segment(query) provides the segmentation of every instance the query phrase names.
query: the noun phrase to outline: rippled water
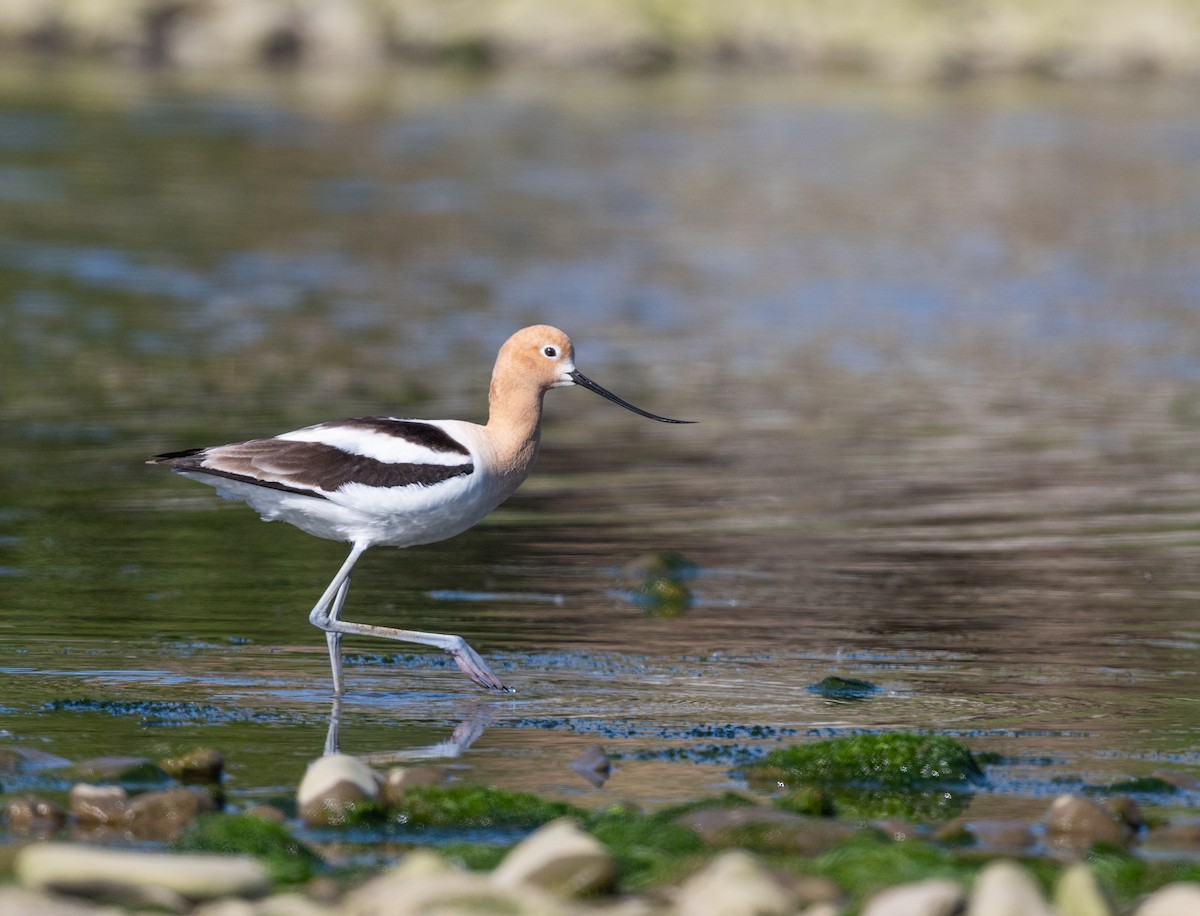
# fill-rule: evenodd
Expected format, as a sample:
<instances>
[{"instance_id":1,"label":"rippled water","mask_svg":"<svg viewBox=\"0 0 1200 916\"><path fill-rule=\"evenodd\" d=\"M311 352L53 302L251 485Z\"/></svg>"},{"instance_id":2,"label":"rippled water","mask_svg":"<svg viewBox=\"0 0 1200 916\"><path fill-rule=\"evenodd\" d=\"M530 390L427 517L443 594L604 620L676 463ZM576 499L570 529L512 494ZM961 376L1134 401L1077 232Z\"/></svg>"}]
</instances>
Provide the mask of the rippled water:
<instances>
[{"instance_id":1,"label":"rippled water","mask_svg":"<svg viewBox=\"0 0 1200 916\"><path fill-rule=\"evenodd\" d=\"M473 533L424 549L369 552L356 575L348 619L462 633L518 691L502 700L482 694L441 657L369 640L348 640L350 692L339 710L341 748L379 760L452 755L470 778L573 796L585 803L634 798L651 804L739 785L735 767L764 746L853 729L937 729L1007 756L969 814L1039 812L1053 791L1167 768L1199 772L1200 568L1200 103L1193 87L995 84L952 88L885 87L726 75L624 80L595 74L474 78L416 71L365 84L320 84L295 75L210 85L123 71L0 72L0 583L0 725L7 740L72 758L216 744L230 759L233 798L284 795L326 742L332 711L324 641L305 616L345 554L141 462L156 452L277 432L324 419L377 413L480 419L494 349L518 326L549 321L573 334L582 370L650 411L699 420L693 428L653 425L577 389L550 393L540 466L522 491ZM696 563L690 607L656 615L631 597L627 564L666 550ZM607 787L594 790L567 765L595 742L622 756ZM833 702L805 688L829 674L866 678L882 689L862 702ZM1183 809L1200 801L1186 793L1150 802Z\"/></svg>"}]
</instances>

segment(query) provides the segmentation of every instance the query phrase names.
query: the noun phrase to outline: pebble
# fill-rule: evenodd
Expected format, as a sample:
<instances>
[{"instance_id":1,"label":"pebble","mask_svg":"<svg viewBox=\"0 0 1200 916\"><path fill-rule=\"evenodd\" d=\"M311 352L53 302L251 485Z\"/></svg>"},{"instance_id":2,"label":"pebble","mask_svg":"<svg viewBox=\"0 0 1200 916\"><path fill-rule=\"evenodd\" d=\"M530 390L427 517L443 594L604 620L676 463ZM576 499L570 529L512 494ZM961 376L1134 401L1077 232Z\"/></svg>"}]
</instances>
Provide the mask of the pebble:
<instances>
[{"instance_id":1,"label":"pebble","mask_svg":"<svg viewBox=\"0 0 1200 916\"><path fill-rule=\"evenodd\" d=\"M1060 877L1055 888L1054 900L1059 916L1113 916L1115 908L1099 883L1093 870L1084 863L1075 863L1065 870Z\"/></svg>"},{"instance_id":2,"label":"pebble","mask_svg":"<svg viewBox=\"0 0 1200 916\"><path fill-rule=\"evenodd\" d=\"M178 756L164 759L158 762L162 769L179 782L192 785L202 785L217 784L221 782L225 763L223 755L217 749L207 748L198 748Z\"/></svg>"},{"instance_id":3,"label":"pebble","mask_svg":"<svg viewBox=\"0 0 1200 916\"><path fill-rule=\"evenodd\" d=\"M1155 828L1149 831L1144 841L1145 846L1175 850L1186 849L1195 850L1200 849L1200 822L1170 824Z\"/></svg>"},{"instance_id":4,"label":"pebble","mask_svg":"<svg viewBox=\"0 0 1200 916\"><path fill-rule=\"evenodd\" d=\"M742 916L747 913L756 916L784 916L794 911L796 902L781 883L761 865L757 858L744 851L736 850L723 853L686 881L677 892L675 902L679 916Z\"/></svg>"},{"instance_id":5,"label":"pebble","mask_svg":"<svg viewBox=\"0 0 1200 916\"><path fill-rule=\"evenodd\" d=\"M611 774L611 762L602 745L592 745L570 763L570 768L581 776L595 787L599 788L607 781Z\"/></svg>"},{"instance_id":6,"label":"pebble","mask_svg":"<svg viewBox=\"0 0 1200 916\"><path fill-rule=\"evenodd\" d=\"M350 813L361 806L378 804L382 796L382 777L355 757L344 754L331 754L315 759L309 766L300 783L297 794L299 815L307 826L336 826L344 823Z\"/></svg>"},{"instance_id":7,"label":"pebble","mask_svg":"<svg viewBox=\"0 0 1200 916\"><path fill-rule=\"evenodd\" d=\"M616 862L606 848L596 839L583 831L570 819L559 819L541 827L511 849L490 876L490 881L499 888L531 885L567 898L600 891L612 885L617 876Z\"/></svg>"},{"instance_id":8,"label":"pebble","mask_svg":"<svg viewBox=\"0 0 1200 916\"><path fill-rule=\"evenodd\" d=\"M50 895L15 886L0 887L0 913L9 916L98 916L103 912L91 904Z\"/></svg>"},{"instance_id":9,"label":"pebble","mask_svg":"<svg viewBox=\"0 0 1200 916\"><path fill-rule=\"evenodd\" d=\"M1141 903L1134 912L1134 916L1195 916L1200 913L1200 883L1192 882L1179 882L1167 886L1154 893Z\"/></svg>"},{"instance_id":10,"label":"pebble","mask_svg":"<svg viewBox=\"0 0 1200 916\"><path fill-rule=\"evenodd\" d=\"M1054 916L1052 909L1028 871L1015 863L1004 860L997 860L986 865L979 874L969 900L966 916Z\"/></svg>"},{"instance_id":11,"label":"pebble","mask_svg":"<svg viewBox=\"0 0 1200 916\"><path fill-rule=\"evenodd\" d=\"M427 916L432 913L450 916L501 913L511 916L563 916L564 906L562 900L534 887L500 887L483 875L461 871L449 866L426 875L415 875L401 863L399 867L367 881L347 894L338 909L339 916Z\"/></svg>"},{"instance_id":12,"label":"pebble","mask_svg":"<svg viewBox=\"0 0 1200 916\"><path fill-rule=\"evenodd\" d=\"M83 825L105 825L118 823L122 820L128 800L128 793L120 786L96 786L86 783L78 783L71 788L68 799L70 813Z\"/></svg>"},{"instance_id":13,"label":"pebble","mask_svg":"<svg viewBox=\"0 0 1200 916\"><path fill-rule=\"evenodd\" d=\"M176 911L179 901L187 903L228 896L253 897L267 893L271 886L269 874L261 863L251 857L145 852L61 843L40 843L25 847L16 855L14 871L21 884L30 889L69 893L81 897L112 896L146 905L164 906Z\"/></svg>"},{"instance_id":14,"label":"pebble","mask_svg":"<svg viewBox=\"0 0 1200 916\"><path fill-rule=\"evenodd\" d=\"M199 815L217 811L219 807L214 798L201 788L176 787L162 790L147 792L134 797L126 806L122 822L134 836L145 839L173 840L177 838L184 828Z\"/></svg>"},{"instance_id":15,"label":"pebble","mask_svg":"<svg viewBox=\"0 0 1200 916\"><path fill-rule=\"evenodd\" d=\"M1129 843L1133 835L1133 830L1104 807L1089 799L1080 796L1062 795L1054 800L1044 818L1047 839L1052 845L1075 850L1084 850L1096 843L1123 846Z\"/></svg>"},{"instance_id":16,"label":"pebble","mask_svg":"<svg viewBox=\"0 0 1200 916\"><path fill-rule=\"evenodd\" d=\"M1036 838L1029 825L1019 822L997 821L980 821L970 825L968 830L978 844L989 851L1015 853L1027 851L1035 845Z\"/></svg>"},{"instance_id":17,"label":"pebble","mask_svg":"<svg viewBox=\"0 0 1200 916\"><path fill-rule=\"evenodd\" d=\"M9 824L16 831L54 831L64 826L67 820L67 813L55 803L34 795L25 795L8 800L7 812Z\"/></svg>"},{"instance_id":18,"label":"pebble","mask_svg":"<svg viewBox=\"0 0 1200 916\"><path fill-rule=\"evenodd\" d=\"M404 793L412 787L443 784L447 779L442 770L428 766L414 766L412 767L393 767L387 772L383 789L383 797L386 804L391 805L398 804Z\"/></svg>"},{"instance_id":19,"label":"pebble","mask_svg":"<svg viewBox=\"0 0 1200 916\"><path fill-rule=\"evenodd\" d=\"M1193 791L1200 790L1200 778L1188 773L1166 769L1154 770L1152 775L1180 789L1187 791Z\"/></svg>"},{"instance_id":20,"label":"pebble","mask_svg":"<svg viewBox=\"0 0 1200 916\"><path fill-rule=\"evenodd\" d=\"M961 912L966 898L964 889L956 882L944 879L929 879L888 888L871 897L862 909L861 916L955 916Z\"/></svg>"},{"instance_id":21,"label":"pebble","mask_svg":"<svg viewBox=\"0 0 1200 916\"><path fill-rule=\"evenodd\" d=\"M147 758L124 756L103 756L79 762L70 769L69 776L78 781L90 783L121 783L141 787L149 785L160 786L168 784L173 780L157 763Z\"/></svg>"},{"instance_id":22,"label":"pebble","mask_svg":"<svg viewBox=\"0 0 1200 916\"><path fill-rule=\"evenodd\" d=\"M703 809L687 813L675 822L692 830L712 845L730 845L736 843L740 832L748 828L771 830L773 844L804 856L814 856L825 852L857 833L859 829L855 824L823 818L809 817L762 806Z\"/></svg>"}]
</instances>

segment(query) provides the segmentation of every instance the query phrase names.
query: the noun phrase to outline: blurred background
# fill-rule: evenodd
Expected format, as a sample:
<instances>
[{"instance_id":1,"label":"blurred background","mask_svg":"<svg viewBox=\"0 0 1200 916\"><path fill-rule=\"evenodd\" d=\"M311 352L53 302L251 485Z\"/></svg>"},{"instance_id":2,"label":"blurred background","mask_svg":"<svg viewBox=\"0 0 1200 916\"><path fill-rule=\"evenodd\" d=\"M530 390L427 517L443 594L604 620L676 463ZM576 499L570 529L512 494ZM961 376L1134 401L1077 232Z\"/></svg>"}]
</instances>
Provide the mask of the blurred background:
<instances>
[{"instance_id":1,"label":"blurred background","mask_svg":"<svg viewBox=\"0 0 1200 916\"><path fill-rule=\"evenodd\" d=\"M578 389L550 393L540 466L522 491L478 529L441 546L367 554L357 573L347 619L463 634L519 693L486 698L436 655L366 640L353 644L341 743L353 753L421 748L468 721L481 735L464 759L481 779L569 793L611 791L652 802L735 782L729 767L758 747L808 734L907 726L965 736L1009 761L981 803L1038 810L1064 780L1093 781L1199 763L1195 685L1200 629L1200 14L1191 0L925 3L677 0L586 2L8 0L0 11L0 718L5 739L70 757L217 744L229 757L233 793L253 796L296 777L322 748L330 710L325 642L305 617L345 553L141 462L158 452L271 434L326 419L373 414L482 420L494 351L515 328L545 321L573 335L581 370L649 411L700 421L690 428L653 425ZM592 790L564 764L597 739L627 756L607 790ZM881 689L861 703L834 702L806 689L829 674L868 679Z\"/></svg>"}]
</instances>

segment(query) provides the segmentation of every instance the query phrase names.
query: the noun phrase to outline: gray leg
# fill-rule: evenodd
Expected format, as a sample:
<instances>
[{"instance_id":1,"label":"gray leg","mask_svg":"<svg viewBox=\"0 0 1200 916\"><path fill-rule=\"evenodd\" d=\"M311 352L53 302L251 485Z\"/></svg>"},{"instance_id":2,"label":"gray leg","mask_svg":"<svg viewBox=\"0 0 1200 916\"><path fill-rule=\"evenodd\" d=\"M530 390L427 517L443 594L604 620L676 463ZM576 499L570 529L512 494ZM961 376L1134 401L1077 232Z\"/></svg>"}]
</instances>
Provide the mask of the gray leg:
<instances>
[{"instance_id":1,"label":"gray leg","mask_svg":"<svg viewBox=\"0 0 1200 916\"><path fill-rule=\"evenodd\" d=\"M401 629L343 621L338 618L344 602L355 563L366 549L365 544L355 544L343 565L310 613L309 622L326 632L334 678L335 695L341 695L343 690L340 655L341 635L346 634L371 636L439 648L452 656L459 667L473 682L484 688L508 691L482 658L459 636Z\"/></svg>"}]
</instances>

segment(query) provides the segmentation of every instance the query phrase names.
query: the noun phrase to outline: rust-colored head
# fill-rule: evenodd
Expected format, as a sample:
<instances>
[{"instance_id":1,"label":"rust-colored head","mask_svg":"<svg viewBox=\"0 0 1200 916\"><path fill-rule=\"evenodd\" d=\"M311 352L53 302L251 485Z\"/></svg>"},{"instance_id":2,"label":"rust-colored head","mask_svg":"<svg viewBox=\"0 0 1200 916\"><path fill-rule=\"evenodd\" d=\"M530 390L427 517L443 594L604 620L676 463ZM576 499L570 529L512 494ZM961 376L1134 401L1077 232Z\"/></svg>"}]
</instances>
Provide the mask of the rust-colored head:
<instances>
[{"instance_id":1,"label":"rust-colored head","mask_svg":"<svg viewBox=\"0 0 1200 916\"><path fill-rule=\"evenodd\" d=\"M637 414L665 423L687 423L692 421L674 420L649 413L625 401L585 376L575 368L573 343L563 331L547 325L537 325L524 328L512 335L500 349L493 373L491 387L492 410L507 400L528 400L531 393L536 393L538 408L541 395L549 389L574 385L582 386Z\"/></svg>"}]
</instances>

